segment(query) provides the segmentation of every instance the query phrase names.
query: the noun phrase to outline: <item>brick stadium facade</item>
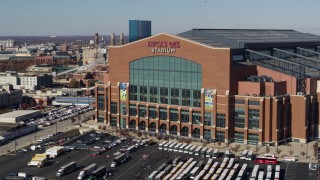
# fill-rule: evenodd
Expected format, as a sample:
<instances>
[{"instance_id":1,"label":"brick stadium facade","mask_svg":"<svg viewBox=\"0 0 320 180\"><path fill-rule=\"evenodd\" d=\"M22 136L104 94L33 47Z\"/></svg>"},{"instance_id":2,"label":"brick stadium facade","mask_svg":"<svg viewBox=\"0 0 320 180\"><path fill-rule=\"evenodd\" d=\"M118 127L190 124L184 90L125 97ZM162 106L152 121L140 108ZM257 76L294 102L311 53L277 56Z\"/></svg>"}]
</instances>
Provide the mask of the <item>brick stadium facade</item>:
<instances>
[{"instance_id":1,"label":"brick stadium facade","mask_svg":"<svg viewBox=\"0 0 320 180\"><path fill-rule=\"evenodd\" d=\"M246 44L244 48L227 45L212 45L197 39L194 30L178 35L171 35L163 33L121 46L115 46L109 47L109 63L108 84L96 84L96 121L104 123L112 127L117 127L123 129L137 129L150 132L181 136L198 139L209 139L224 142L235 142L264 145L266 144L277 145L290 141L301 142L307 142L319 136L318 128L319 124L319 111L317 85L318 75L305 76L304 85L305 92L302 94L298 91L300 87L296 76L280 70L249 62L244 49L257 47L261 48L262 44ZM320 43L320 37L307 46L317 48ZM257 81L247 79L253 75L261 78ZM271 45L285 46L282 41L280 45L276 43ZM293 46L294 43L288 43L287 46ZM291 33L291 29L283 33ZM305 45L304 42L298 45Z\"/></svg>"}]
</instances>

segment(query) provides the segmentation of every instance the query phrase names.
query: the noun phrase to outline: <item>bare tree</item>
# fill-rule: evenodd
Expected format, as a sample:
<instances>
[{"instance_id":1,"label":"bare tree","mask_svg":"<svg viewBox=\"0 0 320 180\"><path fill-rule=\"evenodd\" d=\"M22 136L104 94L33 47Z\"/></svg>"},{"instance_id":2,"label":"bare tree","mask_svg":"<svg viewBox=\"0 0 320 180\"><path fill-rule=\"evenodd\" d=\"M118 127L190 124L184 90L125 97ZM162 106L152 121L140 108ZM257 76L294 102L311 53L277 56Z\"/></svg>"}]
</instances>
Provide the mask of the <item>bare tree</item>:
<instances>
[{"instance_id":1,"label":"bare tree","mask_svg":"<svg viewBox=\"0 0 320 180\"><path fill-rule=\"evenodd\" d=\"M71 118L71 119L72 124L73 126L76 121L76 119L75 118Z\"/></svg>"},{"instance_id":2,"label":"bare tree","mask_svg":"<svg viewBox=\"0 0 320 180\"><path fill-rule=\"evenodd\" d=\"M248 146L247 144L245 148L247 149L245 150L247 150L251 149L250 148L249 144Z\"/></svg>"},{"instance_id":3,"label":"bare tree","mask_svg":"<svg viewBox=\"0 0 320 180\"><path fill-rule=\"evenodd\" d=\"M260 147L258 146L256 146L255 149L256 154L258 154L258 153L260 149Z\"/></svg>"},{"instance_id":4,"label":"bare tree","mask_svg":"<svg viewBox=\"0 0 320 180\"><path fill-rule=\"evenodd\" d=\"M300 153L303 159L304 159L304 158L306 154L304 151L301 151Z\"/></svg>"},{"instance_id":5,"label":"bare tree","mask_svg":"<svg viewBox=\"0 0 320 180\"><path fill-rule=\"evenodd\" d=\"M165 141L169 140L169 136L167 134L164 138L164 140L167 140Z\"/></svg>"},{"instance_id":6,"label":"bare tree","mask_svg":"<svg viewBox=\"0 0 320 180\"><path fill-rule=\"evenodd\" d=\"M313 149L313 154L315 158L317 157L318 149L318 142L315 142L312 147Z\"/></svg>"},{"instance_id":7,"label":"bare tree","mask_svg":"<svg viewBox=\"0 0 320 180\"><path fill-rule=\"evenodd\" d=\"M288 152L290 156L293 155L294 151L291 149L292 150L288 150L290 151Z\"/></svg>"},{"instance_id":8,"label":"bare tree","mask_svg":"<svg viewBox=\"0 0 320 180\"><path fill-rule=\"evenodd\" d=\"M142 132L140 131L139 132L138 130L137 135L139 138L142 136Z\"/></svg>"},{"instance_id":9,"label":"bare tree","mask_svg":"<svg viewBox=\"0 0 320 180\"><path fill-rule=\"evenodd\" d=\"M270 147L268 146L267 145L265 149L266 153L269 153L270 151Z\"/></svg>"},{"instance_id":10,"label":"bare tree","mask_svg":"<svg viewBox=\"0 0 320 180\"><path fill-rule=\"evenodd\" d=\"M276 148L276 152L278 156L281 154L282 150L278 148Z\"/></svg>"},{"instance_id":11,"label":"bare tree","mask_svg":"<svg viewBox=\"0 0 320 180\"><path fill-rule=\"evenodd\" d=\"M106 131L106 126L103 126L102 129L104 131Z\"/></svg>"}]
</instances>

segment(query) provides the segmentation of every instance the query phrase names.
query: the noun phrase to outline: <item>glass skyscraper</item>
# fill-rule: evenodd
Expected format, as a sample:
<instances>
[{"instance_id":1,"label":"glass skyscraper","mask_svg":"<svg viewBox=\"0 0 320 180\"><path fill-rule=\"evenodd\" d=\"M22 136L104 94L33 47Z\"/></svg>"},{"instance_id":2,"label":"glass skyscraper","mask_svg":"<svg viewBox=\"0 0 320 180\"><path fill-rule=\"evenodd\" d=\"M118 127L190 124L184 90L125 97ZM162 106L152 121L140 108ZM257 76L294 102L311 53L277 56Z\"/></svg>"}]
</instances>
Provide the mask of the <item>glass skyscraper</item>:
<instances>
[{"instance_id":1,"label":"glass skyscraper","mask_svg":"<svg viewBox=\"0 0 320 180\"><path fill-rule=\"evenodd\" d=\"M151 35L151 21L135 20L129 20L129 42L133 42L144 38L152 36Z\"/></svg>"}]
</instances>

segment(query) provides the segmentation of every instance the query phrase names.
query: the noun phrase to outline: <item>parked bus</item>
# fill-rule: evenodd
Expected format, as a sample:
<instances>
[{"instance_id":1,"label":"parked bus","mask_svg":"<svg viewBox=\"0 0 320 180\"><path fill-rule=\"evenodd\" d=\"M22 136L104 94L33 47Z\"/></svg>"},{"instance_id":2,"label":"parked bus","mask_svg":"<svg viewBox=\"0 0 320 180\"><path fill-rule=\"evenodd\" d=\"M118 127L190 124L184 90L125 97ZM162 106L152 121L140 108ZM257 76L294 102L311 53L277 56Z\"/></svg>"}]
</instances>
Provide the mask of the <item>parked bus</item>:
<instances>
[{"instance_id":1,"label":"parked bus","mask_svg":"<svg viewBox=\"0 0 320 180\"><path fill-rule=\"evenodd\" d=\"M204 176L206 172L205 170L201 170L199 174L194 178L194 180L198 180L202 179L203 175Z\"/></svg>"},{"instance_id":2,"label":"parked bus","mask_svg":"<svg viewBox=\"0 0 320 180\"><path fill-rule=\"evenodd\" d=\"M224 180L225 176L226 175L221 175L218 180Z\"/></svg>"},{"instance_id":3,"label":"parked bus","mask_svg":"<svg viewBox=\"0 0 320 180\"><path fill-rule=\"evenodd\" d=\"M248 165L249 164L243 164L241 168L241 170L244 170L245 171Z\"/></svg>"},{"instance_id":4,"label":"parked bus","mask_svg":"<svg viewBox=\"0 0 320 180\"><path fill-rule=\"evenodd\" d=\"M229 171L229 169L224 169L222 173L222 175L227 176Z\"/></svg>"},{"instance_id":5,"label":"parked bus","mask_svg":"<svg viewBox=\"0 0 320 180\"><path fill-rule=\"evenodd\" d=\"M231 156L230 152L231 151L227 150L225 152L225 157L230 158Z\"/></svg>"},{"instance_id":6,"label":"parked bus","mask_svg":"<svg viewBox=\"0 0 320 180\"><path fill-rule=\"evenodd\" d=\"M162 180L165 175L165 171L161 171L156 177L155 180Z\"/></svg>"},{"instance_id":7,"label":"parked bus","mask_svg":"<svg viewBox=\"0 0 320 180\"><path fill-rule=\"evenodd\" d=\"M248 153L248 150L244 150L241 155L240 159L244 159L245 160Z\"/></svg>"},{"instance_id":8,"label":"parked bus","mask_svg":"<svg viewBox=\"0 0 320 180\"><path fill-rule=\"evenodd\" d=\"M206 157L210 158L212 156L213 148L209 148L206 153Z\"/></svg>"},{"instance_id":9,"label":"parked bus","mask_svg":"<svg viewBox=\"0 0 320 180\"><path fill-rule=\"evenodd\" d=\"M272 176L272 172L267 172L266 179L267 180L271 180Z\"/></svg>"},{"instance_id":10,"label":"parked bus","mask_svg":"<svg viewBox=\"0 0 320 180\"><path fill-rule=\"evenodd\" d=\"M176 157L173 161L172 164L174 167L177 166L177 165L181 158L181 156Z\"/></svg>"},{"instance_id":11,"label":"parked bus","mask_svg":"<svg viewBox=\"0 0 320 180\"><path fill-rule=\"evenodd\" d=\"M242 179L244 177L245 173L245 171L241 169L238 173L237 176L237 178L241 178Z\"/></svg>"},{"instance_id":12,"label":"parked bus","mask_svg":"<svg viewBox=\"0 0 320 180\"><path fill-rule=\"evenodd\" d=\"M255 165L252 171L251 175L251 179L254 179L252 178L256 179L258 175L259 165Z\"/></svg>"},{"instance_id":13,"label":"parked bus","mask_svg":"<svg viewBox=\"0 0 320 180\"><path fill-rule=\"evenodd\" d=\"M218 158L219 154L219 150L217 149L215 149L212 155L213 160L214 159Z\"/></svg>"},{"instance_id":14,"label":"parked bus","mask_svg":"<svg viewBox=\"0 0 320 180\"><path fill-rule=\"evenodd\" d=\"M191 145L193 146L189 148L189 154L194 154L194 152L197 147L196 145Z\"/></svg>"},{"instance_id":15,"label":"parked bus","mask_svg":"<svg viewBox=\"0 0 320 180\"><path fill-rule=\"evenodd\" d=\"M158 171L154 171L148 176L148 180L154 180L154 177L155 179L157 172L158 174Z\"/></svg>"},{"instance_id":16,"label":"parked bus","mask_svg":"<svg viewBox=\"0 0 320 180\"><path fill-rule=\"evenodd\" d=\"M173 151L174 148L177 144L178 143L174 142L170 144L168 148L168 151Z\"/></svg>"},{"instance_id":17,"label":"parked bus","mask_svg":"<svg viewBox=\"0 0 320 180\"><path fill-rule=\"evenodd\" d=\"M197 164L196 166L202 168L204 165L204 160L200 160Z\"/></svg>"},{"instance_id":18,"label":"parked bus","mask_svg":"<svg viewBox=\"0 0 320 180\"><path fill-rule=\"evenodd\" d=\"M280 172L275 172L274 180L279 180L280 178Z\"/></svg>"},{"instance_id":19,"label":"parked bus","mask_svg":"<svg viewBox=\"0 0 320 180\"><path fill-rule=\"evenodd\" d=\"M58 177L62 176L71 172L75 170L77 166L77 163L75 162L72 162L68 163L68 164L61 167L58 171L56 175Z\"/></svg>"},{"instance_id":20,"label":"parked bus","mask_svg":"<svg viewBox=\"0 0 320 180\"><path fill-rule=\"evenodd\" d=\"M253 160L253 151L249 151L247 155L246 156L245 160Z\"/></svg>"},{"instance_id":21,"label":"parked bus","mask_svg":"<svg viewBox=\"0 0 320 180\"><path fill-rule=\"evenodd\" d=\"M159 149L162 150L165 144L169 142L168 141L164 141L159 144Z\"/></svg>"},{"instance_id":22,"label":"parked bus","mask_svg":"<svg viewBox=\"0 0 320 180\"><path fill-rule=\"evenodd\" d=\"M205 180L209 180L212 175L213 174L206 174L204 178L202 179Z\"/></svg>"},{"instance_id":23,"label":"parked bus","mask_svg":"<svg viewBox=\"0 0 320 180\"><path fill-rule=\"evenodd\" d=\"M264 178L264 171L259 171L258 178L258 180L263 180Z\"/></svg>"},{"instance_id":24,"label":"parked bus","mask_svg":"<svg viewBox=\"0 0 320 180\"><path fill-rule=\"evenodd\" d=\"M161 164L157 169L158 172L160 172L164 170L166 168L167 164L165 163Z\"/></svg>"},{"instance_id":25,"label":"parked bus","mask_svg":"<svg viewBox=\"0 0 320 180\"><path fill-rule=\"evenodd\" d=\"M170 141L166 143L163 145L163 150L166 150L164 151L168 150L169 145L170 145L175 142L170 142Z\"/></svg>"},{"instance_id":26,"label":"parked bus","mask_svg":"<svg viewBox=\"0 0 320 180\"><path fill-rule=\"evenodd\" d=\"M189 153L189 149L193 146L192 144L188 144L184 149L184 153Z\"/></svg>"},{"instance_id":27,"label":"parked bus","mask_svg":"<svg viewBox=\"0 0 320 180\"><path fill-rule=\"evenodd\" d=\"M215 162L212 167L217 168L217 167L219 163L220 162Z\"/></svg>"},{"instance_id":28,"label":"parked bus","mask_svg":"<svg viewBox=\"0 0 320 180\"><path fill-rule=\"evenodd\" d=\"M131 146L126 149L127 152L131 153L135 151L136 150L136 146L134 145Z\"/></svg>"},{"instance_id":29,"label":"parked bus","mask_svg":"<svg viewBox=\"0 0 320 180\"><path fill-rule=\"evenodd\" d=\"M171 165L171 164L169 165L167 165L164 170L166 174L167 173L174 167Z\"/></svg>"},{"instance_id":30,"label":"parked bus","mask_svg":"<svg viewBox=\"0 0 320 180\"><path fill-rule=\"evenodd\" d=\"M223 170L223 168L219 168L216 173L217 174L221 174Z\"/></svg>"},{"instance_id":31,"label":"parked bus","mask_svg":"<svg viewBox=\"0 0 320 180\"><path fill-rule=\"evenodd\" d=\"M194 154L196 155L200 155L200 152L202 148L203 147L199 146L195 149Z\"/></svg>"},{"instance_id":32,"label":"parked bus","mask_svg":"<svg viewBox=\"0 0 320 180\"><path fill-rule=\"evenodd\" d=\"M239 163L236 163L233 167L232 169L237 170L239 166Z\"/></svg>"},{"instance_id":33,"label":"parked bus","mask_svg":"<svg viewBox=\"0 0 320 180\"><path fill-rule=\"evenodd\" d=\"M211 178L211 180L217 180L219 175L218 174L214 174Z\"/></svg>"},{"instance_id":34,"label":"parked bus","mask_svg":"<svg viewBox=\"0 0 320 180\"><path fill-rule=\"evenodd\" d=\"M227 180L233 180L235 176L235 171L236 170L232 169L226 179Z\"/></svg>"},{"instance_id":35,"label":"parked bus","mask_svg":"<svg viewBox=\"0 0 320 180\"><path fill-rule=\"evenodd\" d=\"M178 143L174 145L176 146L173 147L173 151L178 152L179 151L179 147L183 144L182 143Z\"/></svg>"},{"instance_id":36,"label":"parked bus","mask_svg":"<svg viewBox=\"0 0 320 180\"><path fill-rule=\"evenodd\" d=\"M102 179L104 175L105 175L107 170L106 171L106 166L102 166L92 172L88 180L97 180Z\"/></svg>"},{"instance_id":37,"label":"parked bus","mask_svg":"<svg viewBox=\"0 0 320 180\"><path fill-rule=\"evenodd\" d=\"M258 156L255 161L255 163L260 164L270 164L277 165L278 163L277 159L274 157L268 157L262 156Z\"/></svg>"},{"instance_id":38,"label":"parked bus","mask_svg":"<svg viewBox=\"0 0 320 180\"><path fill-rule=\"evenodd\" d=\"M194 179L196 176L200 171L201 170L200 167L196 166L198 167L196 167L191 171L190 175L190 179Z\"/></svg>"},{"instance_id":39,"label":"parked bus","mask_svg":"<svg viewBox=\"0 0 320 180\"><path fill-rule=\"evenodd\" d=\"M208 148L207 147L203 147L201 151L200 150L200 155L204 157L206 156L206 152Z\"/></svg>"},{"instance_id":40,"label":"parked bus","mask_svg":"<svg viewBox=\"0 0 320 180\"><path fill-rule=\"evenodd\" d=\"M184 143L179 147L179 152L182 152L180 153L184 152L184 148L188 145Z\"/></svg>"},{"instance_id":41,"label":"parked bus","mask_svg":"<svg viewBox=\"0 0 320 180\"><path fill-rule=\"evenodd\" d=\"M280 172L280 165L276 165L275 171L278 172Z\"/></svg>"},{"instance_id":42,"label":"parked bus","mask_svg":"<svg viewBox=\"0 0 320 180\"><path fill-rule=\"evenodd\" d=\"M211 165L213 161L213 159L208 159L207 164Z\"/></svg>"}]
</instances>

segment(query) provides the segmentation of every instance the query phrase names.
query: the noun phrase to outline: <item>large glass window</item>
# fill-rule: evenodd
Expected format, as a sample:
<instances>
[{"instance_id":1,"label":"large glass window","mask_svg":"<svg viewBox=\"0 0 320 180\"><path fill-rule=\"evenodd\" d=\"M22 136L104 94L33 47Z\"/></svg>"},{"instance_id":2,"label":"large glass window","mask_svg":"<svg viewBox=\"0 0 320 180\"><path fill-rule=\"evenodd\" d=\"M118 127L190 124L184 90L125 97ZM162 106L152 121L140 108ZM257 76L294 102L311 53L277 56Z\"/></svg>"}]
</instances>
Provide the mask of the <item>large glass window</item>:
<instances>
[{"instance_id":1,"label":"large glass window","mask_svg":"<svg viewBox=\"0 0 320 180\"><path fill-rule=\"evenodd\" d=\"M249 127L247 128L257 130L259 129L259 121L260 119L259 114L259 110L257 109L249 109L249 113L248 115L249 119L247 120L249 120L248 125L249 123Z\"/></svg>"},{"instance_id":2,"label":"large glass window","mask_svg":"<svg viewBox=\"0 0 320 180\"><path fill-rule=\"evenodd\" d=\"M121 115L127 115L127 108L126 103L120 103Z\"/></svg>"},{"instance_id":3,"label":"large glass window","mask_svg":"<svg viewBox=\"0 0 320 180\"><path fill-rule=\"evenodd\" d=\"M111 117L110 124L110 126L115 127L117 127L117 117Z\"/></svg>"},{"instance_id":4,"label":"large glass window","mask_svg":"<svg viewBox=\"0 0 320 180\"><path fill-rule=\"evenodd\" d=\"M225 140L225 132L223 131L216 131L216 140L219 142L224 142Z\"/></svg>"},{"instance_id":5,"label":"large glass window","mask_svg":"<svg viewBox=\"0 0 320 180\"><path fill-rule=\"evenodd\" d=\"M168 104L168 97L169 99L168 94L168 88L160 88L160 103L164 104Z\"/></svg>"},{"instance_id":6,"label":"large glass window","mask_svg":"<svg viewBox=\"0 0 320 180\"><path fill-rule=\"evenodd\" d=\"M250 133L248 135L248 144L250 144L257 145L259 141L259 135L258 134Z\"/></svg>"},{"instance_id":7,"label":"large glass window","mask_svg":"<svg viewBox=\"0 0 320 180\"><path fill-rule=\"evenodd\" d=\"M209 139L207 140L212 139L212 137L211 130L209 129L204 129L204 139Z\"/></svg>"},{"instance_id":8,"label":"large glass window","mask_svg":"<svg viewBox=\"0 0 320 180\"><path fill-rule=\"evenodd\" d=\"M192 114L192 123L195 124L200 124L201 122L201 112L199 111L193 111Z\"/></svg>"},{"instance_id":9,"label":"large glass window","mask_svg":"<svg viewBox=\"0 0 320 180\"><path fill-rule=\"evenodd\" d=\"M179 89L174 88L172 89L171 90L171 104L175 105L179 105Z\"/></svg>"},{"instance_id":10,"label":"large glass window","mask_svg":"<svg viewBox=\"0 0 320 180\"><path fill-rule=\"evenodd\" d=\"M178 110L176 109L170 109L170 121L178 121Z\"/></svg>"},{"instance_id":11,"label":"large glass window","mask_svg":"<svg viewBox=\"0 0 320 180\"><path fill-rule=\"evenodd\" d=\"M234 142L243 143L244 143L244 132L235 131L234 136Z\"/></svg>"},{"instance_id":12,"label":"large glass window","mask_svg":"<svg viewBox=\"0 0 320 180\"><path fill-rule=\"evenodd\" d=\"M159 112L159 116L160 120L167 120L168 119L167 116L167 108L160 107Z\"/></svg>"},{"instance_id":13,"label":"large glass window","mask_svg":"<svg viewBox=\"0 0 320 180\"><path fill-rule=\"evenodd\" d=\"M98 110L104 110L105 103L104 102L104 95L98 95Z\"/></svg>"},{"instance_id":14,"label":"large glass window","mask_svg":"<svg viewBox=\"0 0 320 180\"><path fill-rule=\"evenodd\" d=\"M224 128L225 126L225 114L223 114L217 113L216 124L217 127L221 127Z\"/></svg>"},{"instance_id":15,"label":"large glass window","mask_svg":"<svg viewBox=\"0 0 320 180\"><path fill-rule=\"evenodd\" d=\"M138 100L137 95L137 86L135 85L130 85L130 100L137 101Z\"/></svg>"},{"instance_id":16,"label":"large glass window","mask_svg":"<svg viewBox=\"0 0 320 180\"><path fill-rule=\"evenodd\" d=\"M139 108L139 117L146 117L146 106L144 105L140 105Z\"/></svg>"},{"instance_id":17,"label":"large glass window","mask_svg":"<svg viewBox=\"0 0 320 180\"><path fill-rule=\"evenodd\" d=\"M140 86L140 101L142 101L147 102L148 100L148 96L147 87L145 86Z\"/></svg>"},{"instance_id":18,"label":"large glass window","mask_svg":"<svg viewBox=\"0 0 320 180\"><path fill-rule=\"evenodd\" d=\"M104 115L103 114L99 114L97 120L97 122L102 123L104 122Z\"/></svg>"},{"instance_id":19,"label":"large glass window","mask_svg":"<svg viewBox=\"0 0 320 180\"><path fill-rule=\"evenodd\" d=\"M117 102L111 102L111 113L113 114L117 114L118 113L117 108Z\"/></svg>"},{"instance_id":20,"label":"large glass window","mask_svg":"<svg viewBox=\"0 0 320 180\"><path fill-rule=\"evenodd\" d=\"M136 105L134 104L130 104L130 110L129 115L132 116L136 116L137 114Z\"/></svg>"},{"instance_id":21,"label":"large glass window","mask_svg":"<svg viewBox=\"0 0 320 180\"><path fill-rule=\"evenodd\" d=\"M205 116L204 125L211 126L212 124L212 117L213 117L211 112L205 112Z\"/></svg>"},{"instance_id":22,"label":"large glass window","mask_svg":"<svg viewBox=\"0 0 320 180\"><path fill-rule=\"evenodd\" d=\"M154 107L150 106L149 109L149 117L153 119L156 119L157 117L156 107Z\"/></svg>"},{"instance_id":23,"label":"large glass window","mask_svg":"<svg viewBox=\"0 0 320 180\"><path fill-rule=\"evenodd\" d=\"M180 111L181 115L180 118L181 116L180 121L184 123L189 123L189 110L182 110Z\"/></svg>"},{"instance_id":24,"label":"large glass window","mask_svg":"<svg viewBox=\"0 0 320 180\"><path fill-rule=\"evenodd\" d=\"M154 56L150 57L147 57L130 62L130 100L139 101L148 101L156 103L180 105L187 106L200 107L200 92L202 85L202 67L201 65L188 60L176 57L164 56Z\"/></svg>"},{"instance_id":25,"label":"large glass window","mask_svg":"<svg viewBox=\"0 0 320 180\"><path fill-rule=\"evenodd\" d=\"M240 128L244 128L245 126L245 112L244 108L235 107L235 127Z\"/></svg>"},{"instance_id":26,"label":"large glass window","mask_svg":"<svg viewBox=\"0 0 320 180\"><path fill-rule=\"evenodd\" d=\"M158 101L158 92L157 94L158 90L157 92L157 87L150 87L150 102L152 102L157 103Z\"/></svg>"}]
</instances>

